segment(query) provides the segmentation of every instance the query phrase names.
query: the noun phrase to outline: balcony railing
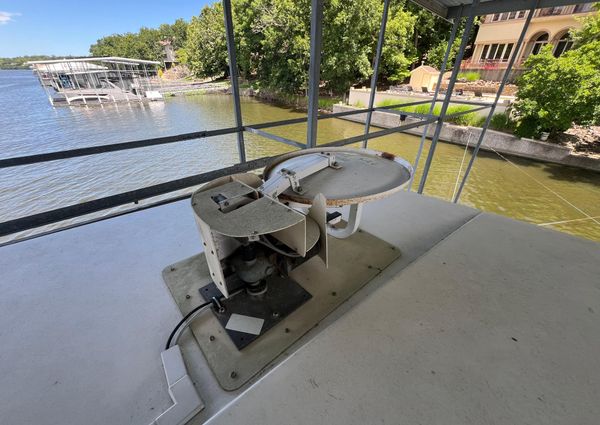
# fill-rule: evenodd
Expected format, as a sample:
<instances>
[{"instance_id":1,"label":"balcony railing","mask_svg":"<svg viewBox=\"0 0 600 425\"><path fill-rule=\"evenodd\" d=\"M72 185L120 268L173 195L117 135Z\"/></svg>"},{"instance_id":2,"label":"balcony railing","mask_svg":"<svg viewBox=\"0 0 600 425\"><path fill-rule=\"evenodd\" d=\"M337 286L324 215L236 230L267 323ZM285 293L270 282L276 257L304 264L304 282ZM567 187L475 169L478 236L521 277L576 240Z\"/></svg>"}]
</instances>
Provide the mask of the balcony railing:
<instances>
[{"instance_id":1,"label":"balcony railing","mask_svg":"<svg viewBox=\"0 0 600 425\"><path fill-rule=\"evenodd\" d=\"M542 17L566 15L593 12L593 3L585 3L576 5L552 7L540 9L535 12L534 17ZM483 22L485 23L489 23L512 20L519 19L523 19L527 16L525 11L512 11L514 12L499 13L485 16Z\"/></svg>"},{"instance_id":2,"label":"balcony railing","mask_svg":"<svg viewBox=\"0 0 600 425\"><path fill-rule=\"evenodd\" d=\"M470 59L462 61L461 65L461 69L502 69L506 68L508 63L508 59L489 59L473 60ZM520 66L524 60L519 59L515 61L514 66L515 68Z\"/></svg>"}]
</instances>

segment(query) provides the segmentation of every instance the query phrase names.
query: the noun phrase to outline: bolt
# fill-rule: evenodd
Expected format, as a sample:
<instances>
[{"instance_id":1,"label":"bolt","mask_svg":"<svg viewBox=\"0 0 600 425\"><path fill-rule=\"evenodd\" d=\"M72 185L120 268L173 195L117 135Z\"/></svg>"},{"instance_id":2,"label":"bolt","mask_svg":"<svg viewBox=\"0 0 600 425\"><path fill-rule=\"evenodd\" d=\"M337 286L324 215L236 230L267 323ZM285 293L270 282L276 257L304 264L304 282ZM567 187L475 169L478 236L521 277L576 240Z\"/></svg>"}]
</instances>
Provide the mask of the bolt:
<instances>
[{"instance_id":1,"label":"bolt","mask_svg":"<svg viewBox=\"0 0 600 425\"><path fill-rule=\"evenodd\" d=\"M332 297L333 296L337 296L337 292L336 291L332 291L334 292L331 292Z\"/></svg>"},{"instance_id":2,"label":"bolt","mask_svg":"<svg viewBox=\"0 0 600 425\"><path fill-rule=\"evenodd\" d=\"M232 371L230 374L230 378L234 379L238 377L236 376L238 376L236 371Z\"/></svg>"},{"instance_id":3,"label":"bolt","mask_svg":"<svg viewBox=\"0 0 600 425\"><path fill-rule=\"evenodd\" d=\"M215 336L211 335L210 334L209 339L210 341L214 341L215 340Z\"/></svg>"},{"instance_id":4,"label":"bolt","mask_svg":"<svg viewBox=\"0 0 600 425\"><path fill-rule=\"evenodd\" d=\"M274 318L278 318L279 317L279 313L277 312L273 312L272 315Z\"/></svg>"},{"instance_id":5,"label":"bolt","mask_svg":"<svg viewBox=\"0 0 600 425\"><path fill-rule=\"evenodd\" d=\"M188 294L184 297L187 299L190 299L191 297L192 296Z\"/></svg>"},{"instance_id":6,"label":"bolt","mask_svg":"<svg viewBox=\"0 0 600 425\"><path fill-rule=\"evenodd\" d=\"M229 206L229 202L227 201L225 201L224 204L224 206Z\"/></svg>"},{"instance_id":7,"label":"bolt","mask_svg":"<svg viewBox=\"0 0 600 425\"><path fill-rule=\"evenodd\" d=\"M175 267L170 267L170 271L175 271Z\"/></svg>"},{"instance_id":8,"label":"bolt","mask_svg":"<svg viewBox=\"0 0 600 425\"><path fill-rule=\"evenodd\" d=\"M297 192L302 192L303 190L304 189L300 186L297 187Z\"/></svg>"}]
</instances>

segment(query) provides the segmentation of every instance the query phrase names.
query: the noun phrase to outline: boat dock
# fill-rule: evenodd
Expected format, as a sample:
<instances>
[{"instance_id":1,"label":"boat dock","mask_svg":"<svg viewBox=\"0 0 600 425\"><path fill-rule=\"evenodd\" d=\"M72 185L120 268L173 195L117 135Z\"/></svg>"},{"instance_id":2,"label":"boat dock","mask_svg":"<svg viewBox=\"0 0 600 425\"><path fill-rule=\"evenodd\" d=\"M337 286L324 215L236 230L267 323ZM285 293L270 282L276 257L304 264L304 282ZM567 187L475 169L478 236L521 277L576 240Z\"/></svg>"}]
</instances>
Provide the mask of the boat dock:
<instances>
[{"instance_id":1,"label":"boat dock","mask_svg":"<svg viewBox=\"0 0 600 425\"><path fill-rule=\"evenodd\" d=\"M158 67L161 62L115 57L87 57L83 58L55 60L35 61L27 62L36 74L48 98L51 105L81 105L152 100L162 99L160 92L160 80L158 76Z\"/></svg>"},{"instance_id":2,"label":"boat dock","mask_svg":"<svg viewBox=\"0 0 600 425\"><path fill-rule=\"evenodd\" d=\"M600 391L600 280L600 244L417 194L403 192L365 206L361 229L398 248L401 256L241 389L229 392L220 387L189 330L180 341L187 369L206 408L191 422L216 424L315 423L360 424L376 422L437 423L595 423L600 411L596 396ZM5 423L86 424L122 423L149 424L172 404L159 358L169 331L182 315L160 275L164 266L199 253L203 249L187 200L0 247L2 344L0 370L0 410ZM356 267L370 267L356 260Z\"/></svg>"}]
</instances>

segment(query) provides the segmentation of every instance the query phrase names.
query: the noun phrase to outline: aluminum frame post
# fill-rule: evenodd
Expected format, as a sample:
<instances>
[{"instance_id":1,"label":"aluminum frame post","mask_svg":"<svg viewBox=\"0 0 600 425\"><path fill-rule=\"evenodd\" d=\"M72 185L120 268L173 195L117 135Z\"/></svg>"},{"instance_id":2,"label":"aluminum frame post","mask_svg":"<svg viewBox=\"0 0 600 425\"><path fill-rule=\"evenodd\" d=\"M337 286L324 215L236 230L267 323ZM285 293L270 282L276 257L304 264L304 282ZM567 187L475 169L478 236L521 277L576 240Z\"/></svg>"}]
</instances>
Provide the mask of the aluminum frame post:
<instances>
[{"instance_id":1,"label":"aluminum frame post","mask_svg":"<svg viewBox=\"0 0 600 425\"><path fill-rule=\"evenodd\" d=\"M501 83L489 113L483 126L476 145L474 149L462 180L457 192L453 200L454 203L457 203L468 178L485 136L490 124L503 91L506 85L507 84L515 62L521 53L525 36L529 28L532 19L539 3L539 1L530 9L519 38L516 43L513 52L509 61Z\"/></svg>"},{"instance_id":2,"label":"aluminum frame post","mask_svg":"<svg viewBox=\"0 0 600 425\"><path fill-rule=\"evenodd\" d=\"M447 65L454 41L460 24L461 18L455 18L453 24L447 47L440 70L432 102L431 103L429 111L429 115L433 114L439 94L440 88ZM429 125L426 125L424 128L413 167L414 171L410 178L407 190L410 192L414 181L422 153L424 145L429 129Z\"/></svg>"},{"instance_id":3,"label":"aluminum frame post","mask_svg":"<svg viewBox=\"0 0 600 425\"><path fill-rule=\"evenodd\" d=\"M318 123L318 103L320 79L320 67L321 59L322 37L323 11L323 0L311 0L311 22L310 55L308 97L307 138L306 148L311 148L316 147Z\"/></svg>"},{"instance_id":4,"label":"aluminum frame post","mask_svg":"<svg viewBox=\"0 0 600 425\"><path fill-rule=\"evenodd\" d=\"M224 16L229 67L231 85L232 89L232 95L234 102L234 114L236 127L238 127L237 138L238 150L240 162L242 163L246 162L246 157L244 137L244 133L242 117L240 101L238 76L236 55L231 6L231 0L224 0L222 1L224 12Z\"/></svg>"},{"instance_id":5,"label":"aluminum frame post","mask_svg":"<svg viewBox=\"0 0 600 425\"><path fill-rule=\"evenodd\" d=\"M446 95L444 99L436 127L428 154L417 193L422 194L426 183L429 171L444 122L445 116L451 100L452 94L461 65L469 38L475 17L475 12L479 4L479 0L474 0L469 9L469 15L466 22L459 50L456 57L450 80L448 84Z\"/></svg>"},{"instance_id":6,"label":"aluminum frame post","mask_svg":"<svg viewBox=\"0 0 600 425\"><path fill-rule=\"evenodd\" d=\"M383 10L381 23L376 52L370 89L371 89L368 106L369 110L367 114L365 125L365 136L369 133L372 115L372 111L375 98L380 62L385 35L390 0L384 0ZM362 146L363 148L367 148L368 143L368 139L364 139Z\"/></svg>"}]
</instances>

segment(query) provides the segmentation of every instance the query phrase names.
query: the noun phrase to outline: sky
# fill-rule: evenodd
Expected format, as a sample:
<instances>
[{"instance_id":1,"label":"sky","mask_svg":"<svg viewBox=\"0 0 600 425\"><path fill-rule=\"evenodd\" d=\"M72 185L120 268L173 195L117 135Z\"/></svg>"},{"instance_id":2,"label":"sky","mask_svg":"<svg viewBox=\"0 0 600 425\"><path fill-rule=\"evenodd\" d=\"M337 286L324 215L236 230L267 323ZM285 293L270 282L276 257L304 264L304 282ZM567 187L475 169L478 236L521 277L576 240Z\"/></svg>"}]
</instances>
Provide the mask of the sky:
<instances>
[{"instance_id":1,"label":"sky","mask_svg":"<svg viewBox=\"0 0 600 425\"><path fill-rule=\"evenodd\" d=\"M10 57L26 55L79 55L84 56L89 54L89 46L102 37L110 34L137 31L141 26L156 27L163 23L171 23L179 18L190 19L193 15L197 15L205 4L212 4L215 0L84 0L77 1L73 0L50 1L45 0L0 0L0 57Z\"/></svg>"}]
</instances>

